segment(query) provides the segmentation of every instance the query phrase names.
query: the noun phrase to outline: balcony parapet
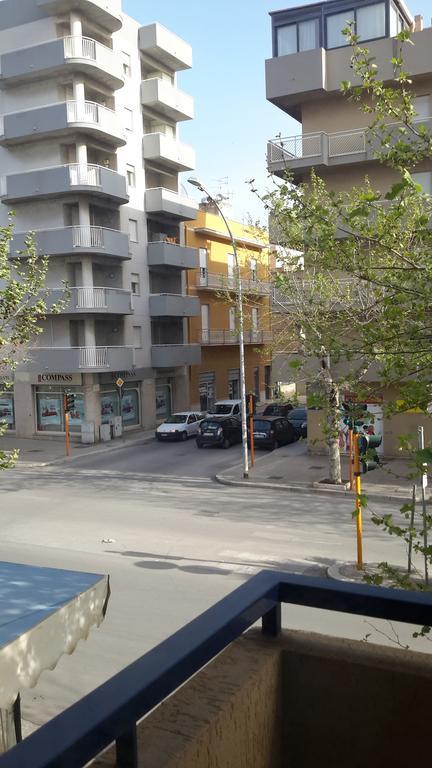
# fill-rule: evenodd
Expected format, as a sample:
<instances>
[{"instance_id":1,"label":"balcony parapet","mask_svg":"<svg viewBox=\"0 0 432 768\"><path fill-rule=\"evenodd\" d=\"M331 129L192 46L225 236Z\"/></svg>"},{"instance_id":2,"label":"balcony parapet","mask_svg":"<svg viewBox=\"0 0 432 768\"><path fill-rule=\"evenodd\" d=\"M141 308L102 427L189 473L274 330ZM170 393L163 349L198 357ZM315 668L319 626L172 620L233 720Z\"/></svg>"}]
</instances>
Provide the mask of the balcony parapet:
<instances>
[{"instance_id":1,"label":"balcony parapet","mask_svg":"<svg viewBox=\"0 0 432 768\"><path fill-rule=\"evenodd\" d=\"M55 371L59 373L117 371L132 369L135 363L134 347L125 346L98 346L94 347L30 347L26 354L26 361L19 367L24 370L41 372L48 371Z\"/></svg>"},{"instance_id":2,"label":"balcony parapet","mask_svg":"<svg viewBox=\"0 0 432 768\"><path fill-rule=\"evenodd\" d=\"M229 276L226 274L212 273L202 268L196 278L196 287L205 290L212 290L230 292L237 292L238 288L238 279L234 276ZM249 293L254 293L260 295L271 295L273 287L272 283L250 278L250 279L241 277L241 281L242 291Z\"/></svg>"},{"instance_id":3,"label":"balcony parapet","mask_svg":"<svg viewBox=\"0 0 432 768\"><path fill-rule=\"evenodd\" d=\"M1 68L0 85L5 87L35 80L43 76L65 75L79 72L103 83L112 90L116 90L125 85L120 61L114 50L89 37L75 36L67 36L8 52L1 55Z\"/></svg>"},{"instance_id":4,"label":"balcony parapet","mask_svg":"<svg viewBox=\"0 0 432 768\"><path fill-rule=\"evenodd\" d=\"M238 331L221 329L204 329L199 332L199 343L203 346L214 346L239 345L239 340ZM268 329L262 330L244 330L244 344L267 344L273 341L273 336L272 331Z\"/></svg>"},{"instance_id":5,"label":"balcony parapet","mask_svg":"<svg viewBox=\"0 0 432 768\"><path fill-rule=\"evenodd\" d=\"M122 0L74 0L73 6L75 10L80 12L83 16L110 33L118 31L122 28ZM38 6L48 14L56 16L69 13L71 9L71 0L36 0Z\"/></svg>"},{"instance_id":6,"label":"balcony parapet","mask_svg":"<svg viewBox=\"0 0 432 768\"><path fill-rule=\"evenodd\" d=\"M66 165L44 168L17 173L2 177L1 190L3 194L2 202L8 204L35 199L54 197L65 194L78 193L82 192L109 199L122 204L127 202L129 198L127 191L126 178L120 174L106 167L92 164L76 163Z\"/></svg>"},{"instance_id":7,"label":"balcony parapet","mask_svg":"<svg viewBox=\"0 0 432 768\"><path fill-rule=\"evenodd\" d=\"M80 286L76 287L69 287L66 291L62 289L50 289L46 301L49 311L52 306L62 300L69 295L69 299L66 305L62 311L65 314L113 314L124 315L133 313L132 298L131 292L123 289L103 287L91 287Z\"/></svg>"},{"instance_id":8,"label":"balcony parapet","mask_svg":"<svg viewBox=\"0 0 432 768\"><path fill-rule=\"evenodd\" d=\"M40 230L34 232L37 250L38 254L52 256L82 254L93 254L122 259L129 259L129 240L128 235L120 231L97 226L77 226ZM10 258L17 258L24 257L21 252L25 251L25 242L28 236L28 232L23 233L15 233L10 245Z\"/></svg>"},{"instance_id":9,"label":"balcony parapet","mask_svg":"<svg viewBox=\"0 0 432 768\"><path fill-rule=\"evenodd\" d=\"M201 348L199 344L184 344L153 344L151 350L152 368L170 368L182 366L196 365L201 362Z\"/></svg>"}]
</instances>

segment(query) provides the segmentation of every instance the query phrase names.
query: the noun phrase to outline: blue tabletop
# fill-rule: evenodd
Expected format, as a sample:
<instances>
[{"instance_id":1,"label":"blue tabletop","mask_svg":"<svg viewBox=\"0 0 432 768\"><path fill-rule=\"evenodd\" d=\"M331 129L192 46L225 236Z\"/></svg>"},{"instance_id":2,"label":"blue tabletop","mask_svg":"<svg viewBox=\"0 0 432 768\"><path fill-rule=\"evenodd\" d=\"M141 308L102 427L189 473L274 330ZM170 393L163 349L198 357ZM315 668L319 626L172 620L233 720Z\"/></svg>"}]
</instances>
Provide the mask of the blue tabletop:
<instances>
[{"instance_id":1,"label":"blue tabletop","mask_svg":"<svg viewBox=\"0 0 432 768\"><path fill-rule=\"evenodd\" d=\"M106 577L102 575L25 565L0 561L0 649L24 633L28 631L82 593L88 590Z\"/></svg>"}]
</instances>

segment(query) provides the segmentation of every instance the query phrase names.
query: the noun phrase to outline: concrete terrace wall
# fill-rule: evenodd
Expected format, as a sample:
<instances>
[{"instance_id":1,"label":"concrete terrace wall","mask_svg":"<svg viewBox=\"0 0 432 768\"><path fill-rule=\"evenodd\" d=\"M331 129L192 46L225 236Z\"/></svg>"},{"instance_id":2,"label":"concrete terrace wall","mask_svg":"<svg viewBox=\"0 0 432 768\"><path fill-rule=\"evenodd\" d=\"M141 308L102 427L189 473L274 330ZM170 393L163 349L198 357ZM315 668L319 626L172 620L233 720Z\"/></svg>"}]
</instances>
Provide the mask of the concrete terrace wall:
<instances>
[{"instance_id":1,"label":"concrete terrace wall","mask_svg":"<svg viewBox=\"0 0 432 768\"><path fill-rule=\"evenodd\" d=\"M429 765L430 737L428 726L432 709L432 656L413 652L308 633L286 631L277 639L265 639L258 630L252 630L232 645L142 721L138 728L139 768L314 768L318 765L334 768L382 768L386 766L405 768L415 754L416 763ZM115 750L111 749L91 764L100 768L115 768Z\"/></svg>"}]
</instances>

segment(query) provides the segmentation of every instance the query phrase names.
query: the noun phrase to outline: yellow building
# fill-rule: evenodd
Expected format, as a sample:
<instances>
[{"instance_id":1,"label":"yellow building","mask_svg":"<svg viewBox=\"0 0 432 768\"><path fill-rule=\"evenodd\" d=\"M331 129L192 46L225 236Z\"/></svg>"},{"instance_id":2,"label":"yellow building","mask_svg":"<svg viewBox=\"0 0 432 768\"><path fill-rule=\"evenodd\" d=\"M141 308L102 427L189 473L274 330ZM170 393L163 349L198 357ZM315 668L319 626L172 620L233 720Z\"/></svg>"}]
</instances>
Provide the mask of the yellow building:
<instances>
[{"instance_id":1,"label":"yellow building","mask_svg":"<svg viewBox=\"0 0 432 768\"><path fill-rule=\"evenodd\" d=\"M200 209L196 220L185 224L185 235L186 245L199 249L200 265L198 270L189 271L187 275L188 294L200 297L201 317L189 319L189 338L191 342L200 343L202 350L201 364L190 368L190 390L191 406L205 410L217 399L240 398L238 323L235 260L230 239L222 218L215 213ZM233 221L229 221L236 243L241 272L244 301L244 318L246 390L254 393L261 401L270 398L271 372L271 354L266 346L271 340L269 262L268 247L249 226Z\"/></svg>"}]
</instances>

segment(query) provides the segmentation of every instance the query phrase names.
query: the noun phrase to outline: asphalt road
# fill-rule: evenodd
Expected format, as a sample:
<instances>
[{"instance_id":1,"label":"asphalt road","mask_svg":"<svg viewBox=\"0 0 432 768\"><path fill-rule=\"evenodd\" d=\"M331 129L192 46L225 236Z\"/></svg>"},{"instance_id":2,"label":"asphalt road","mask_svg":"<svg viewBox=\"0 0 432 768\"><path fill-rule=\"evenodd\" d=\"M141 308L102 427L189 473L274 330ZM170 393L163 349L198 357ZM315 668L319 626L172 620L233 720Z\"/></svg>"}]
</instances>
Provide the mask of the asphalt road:
<instances>
[{"instance_id":1,"label":"asphalt road","mask_svg":"<svg viewBox=\"0 0 432 768\"><path fill-rule=\"evenodd\" d=\"M41 723L111 676L262 568L281 568L295 572L322 575L330 562L355 558L355 527L351 516L352 502L345 498L221 486L211 479L217 471L241 459L241 448L197 450L194 443L162 445L152 442L77 461L67 467L5 471L0 479L0 522L1 526L0 559L27 563L110 574L112 594L106 619L100 629L92 631L88 640L81 643L71 657L63 657L54 672L44 672L36 688L23 695L23 712L27 721ZM284 625L328 631L359 638L371 630L364 620L287 606L284 610ZM364 547L366 559L404 563L405 554L400 542L378 531L366 518L364 529ZM288 450L300 450L297 443Z\"/></svg>"}]
</instances>

